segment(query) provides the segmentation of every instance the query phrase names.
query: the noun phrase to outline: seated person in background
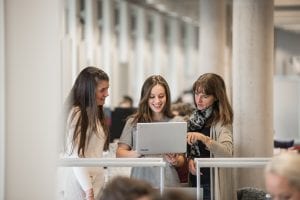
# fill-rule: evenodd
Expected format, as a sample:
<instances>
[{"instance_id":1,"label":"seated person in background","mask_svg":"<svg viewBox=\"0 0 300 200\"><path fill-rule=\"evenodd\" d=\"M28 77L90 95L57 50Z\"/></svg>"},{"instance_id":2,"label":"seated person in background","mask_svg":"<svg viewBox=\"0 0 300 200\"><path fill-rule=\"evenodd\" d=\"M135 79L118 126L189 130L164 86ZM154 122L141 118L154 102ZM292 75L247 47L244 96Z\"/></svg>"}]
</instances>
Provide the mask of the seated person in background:
<instances>
[{"instance_id":1,"label":"seated person in background","mask_svg":"<svg viewBox=\"0 0 300 200\"><path fill-rule=\"evenodd\" d=\"M100 200L152 200L156 199L158 195L157 190L154 190L150 184L144 181L133 179L132 179L128 177L117 176L108 183L104 189L101 197Z\"/></svg>"},{"instance_id":2,"label":"seated person in background","mask_svg":"<svg viewBox=\"0 0 300 200\"><path fill-rule=\"evenodd\" d=\"M176 116L181 116L186 121L188 121L189 118L192 113L195 109L190 103L186 103L181 102L177 103L173 103L171 106L171 109L172 113Z\"/></svg>"},{"instance_id":3,"label":"seated person in background","mask_svg":"<svg viewBox=\"0 0 300 200\"><path fill-rule=\"evenodd\" d=\"M266 188L269 194L266 196L270 199L275 200L300 200L300 155L295 153L287 152L276 156L268 163L266 167L265 174Z\"/></svg>"},{"instance_id":4,"label":"seated person in background","mask_svg":"<svg viewBox=\"0 0 300 200\"><path fill-rule=\"evenodd\" d=\"M124 108L132 108L133 106L133 99L129 96L128 95L124 95L122 98L121 102L119 103L119 107Z\"/></svg>"}]
</instances>

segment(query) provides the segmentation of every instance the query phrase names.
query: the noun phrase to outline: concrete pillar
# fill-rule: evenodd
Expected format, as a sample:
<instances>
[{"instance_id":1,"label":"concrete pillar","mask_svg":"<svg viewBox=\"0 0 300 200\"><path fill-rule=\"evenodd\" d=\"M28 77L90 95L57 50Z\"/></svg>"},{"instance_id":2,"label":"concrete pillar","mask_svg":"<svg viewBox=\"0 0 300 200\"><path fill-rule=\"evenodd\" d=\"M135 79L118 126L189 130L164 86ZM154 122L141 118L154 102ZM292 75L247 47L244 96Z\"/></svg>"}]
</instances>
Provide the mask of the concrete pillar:
<instances>
[{"instance_id":1,"label":"concrete pillar","mask_svg":"<svg viewBox=\"0 0 300 200\"><path fill-rule=\"evenodd\" d=\"M235 157L267 157L272 156L273 144L273 55L274 43L273 4L273 0L233 0L233 94L234 126L234 135ZM237 187L252 186L263 188L264 184L262 169L245 169L239 170L236 178L237 182Z\"/></svg>"},{"instance_id":2,"label":"concrete pillar","mask_svg":"<svg viewBox=\"0 0 300 200\"><path fill-rule=\"evenodd\" d=\"M110 75L111 75L111 69L112 69L111 65L112 63L111 59L112 39L114 38L110 37L113 35L113 15L112 10L113 12L112 5L112 1L110 0L103 0L102 8L103 16L103 22L102 41L102 54L103 52L102 58L103 62L102 66L106 72Z\"/></svg>"},{"instance_id":3,"label":"concrete pillar","mask_svg":"<svg viewBox=\"0 0 300 200\"><path fill-rule=\"evenodd\" d=\"M120 26L119 24L120 30L119 35L120 39L119 44L119 59L121 63L127 63L129 54L128 55L129 47L129 43L128 45L129 37L129 22L128 7L128 3L125 1L119 1L119 5L120 11L119 10L120 16Z\"/></svg>"},{"instance_id":4,"label":"concrete pillar","mask_svg":"<svg viewBox=\"0 0 300 200\"><path fill-rule=\"evenodd\" d=\"M168 69L169 67L170 69L168 74L170 78L170 83L171 96L171 100L173 101L177 99L181 91L180 87L184 86L183 85L181 81L183 80L182 76L184 76L184 72L182 73L181 74L182 70L180 70L180 63L178 62L179 56L179 45L180 47L179 40L179 23L177 19L173 18L169 20L170 26L170 44L169 63Z\"/></svg>"},{"instance_id":5,"label":"concrete pillar","mask_svg":"<svg viewBox=\"0 0 300 200\"><path fill-rule=\"evenodd\" d=\"M140 94L141 88L145 79L145 75L144 71L145 65L144 63L145 57L145 13L144 8L138 7L136 9L136 38L135 57L136 55L135 65L136 81L133 82L137 83L135 85L136 88L135 91L139 91L138 94ZM138 99L136 99L136 102L138 102Z\"/></svg>"},{"instance_id":6,"label":"concrete pillar","mask_svg":"<svg viewBox=\"0 0 300 200\"><path fill-rule=\"evenodd\" d=\"M85 45L86 61L86 65L95 65L94 51L95 49L94 35L95 29L95 17L96 19L95 12L96 2L93 0L85 0L85 24L84 28L85 36Z\"/></svg>"},{"instance_id":7,"label":"concrete pillar","mask_svg":"<svg viewBox=\"0 0 300 200\"><path fill-rule=\"evenodd\" d=\"M0 0L0 111L1 109L0 116L0 200L5 200L5 196L4 192L5 190L4 186L5 182L5 60L5 56L4 52L5 48L4 29L4 0Z\"/></svg>"},{"instance_id":8,"label":"concrete pillar","mask_svg":"<svg viewBox=\"0 0 300 200\"><path fill-rule=\"evenodd\" d=\"M71 58L72 78L72 83L76 81L75 80L79 70L78 61L78 41L77 24L78 26L77 20L78 22L77 18L78 10L77 1L73 0L68 0L68 10L69 8L68 17L68 28L69 34L71 41Z\"/></svg>"},{"instance_id":9,"label":"concrete pillar","mask_svg":"<svg viewBox=\"0 0 300 200\"><path fill-rule=\"evenodd\" d=\"M5 94L5 191L4 200L11 200L38 199L51 200L55 199L56 183L56 167L58 156L58 136L59 132L58 125L61 110L61 48L60 44L61 36L61 23L63 12L63 1L59 0L53 1L40 1L30 0L24 1L10 0L5 2L4 8L5 38ZM1 85L4 84L1 77ZM4 60L0 59L2 64ZM1 89L1 98L3 93Z\"/></svg>"},{"instance_id":10,"label":"concrete pillar","mask_svg":"<svg viewBox=\"0 0 300 200\"><path fill-rule=\"evenodd\" d=\"M103 25L102 34L102 64L101 68L110 76L111 83L113 80L113 75L112 52L114 35L113 28L113 1L109 0L102 0ZM110 95L106 102L106 106L110 106L113 98L113 94L110 93Z\"/></svg>"},{"instance_id":11,"label":"concrete pillar","mask_svg":"<svg viewBox=\"0 0 300 200\"><path fill-rule=\"evenodd\" d=\"M161 59L163 41L162 40L162 28L163 30L162 23L162 18L159 13L154 13L153 16L153 66L151 67L155 68L153 70L154 74L160 74L161 72L161 63L162 57Z\"/></svg>"},{"instance_id":12,"label":"concrete pillar","mask_svg":"<svg viewBox=\"0 0 300 200\"><path fill-rule=\"evenodd\" d=\"M186 68L185 78L186 82L184 85L189 86L186 88L191 89L194 82L200 75L201 74L195 73L199 67L199 66L196 59L198 58L196 54L197 53L195 45L196 43L196 33L195 26L189 23L185 23L186 35L186 43L185 50L186 52L185 61L186 59L184 67Z\"/></svg>"},{"instance_id":13,"label":"concrete pillar","mask_svg":"<svg viewBox=\"0 0 300 200\"><path fill-rule=\"evenodd\" d=\"M199 35L200 33L199 39L200 38L199 42L200 52L200 61L199 70L200 74L211 72L223 75L224 67L224 56L226 40L225 36L226 34L225 30L226 26L225 9L225 0L200 0L200 28Z\"/></svg>"}]
</instances>

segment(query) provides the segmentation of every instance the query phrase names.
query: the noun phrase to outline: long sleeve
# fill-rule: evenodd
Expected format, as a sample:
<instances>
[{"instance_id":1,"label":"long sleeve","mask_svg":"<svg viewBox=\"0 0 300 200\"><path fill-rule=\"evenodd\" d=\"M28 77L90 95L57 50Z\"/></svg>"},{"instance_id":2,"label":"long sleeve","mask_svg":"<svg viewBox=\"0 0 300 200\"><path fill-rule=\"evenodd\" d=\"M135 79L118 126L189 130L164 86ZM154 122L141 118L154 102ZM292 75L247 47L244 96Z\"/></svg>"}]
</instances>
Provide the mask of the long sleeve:
<instances>
[{"instance_id":1,"label":"long sleeve","mask_svg":"<svg viewBox=\"0 0 300 200\"><path fill-rule=\"evenodd\" d=\"M212 126L211 135L213 139L209 145L207 145L207 147L215 157L231 157L233 154L233 140L232 127L231 125L223 126L222 126L218 124L216 126Z\"/></svg>"},{"instance_id":2,"label":"long sleeve","mask_svg":"<svg viewBox=\"0 0 300 200\"><path fill-rule=\"evenodd\" d=\"M76 177L83 190L85 191L92 188L92 185L90 175L87 168L85 167L73 167L73 170Z\"/></svg>"},{"instance_id":3,"label":"long sleeve","mask_svg":"<svg viewBox=\"0 0 300 200\"><path fill-rule=\"evenodd\" d=\"M78 149L78 145L77 140L73 145L72 141L73 135L75 130L76 124L80 116L81 112L75 109L72 109L71 113L69 117L69 122L67 140L67 153L66 157L73 158L79 158L77 151ZM92 184L89 172L88 167L72 167L72 169L74 173L76 178L84 191L85 191L92 188ZM75 112L75 115L72 119L72 116Z\"/></svg>"}]
</instances>

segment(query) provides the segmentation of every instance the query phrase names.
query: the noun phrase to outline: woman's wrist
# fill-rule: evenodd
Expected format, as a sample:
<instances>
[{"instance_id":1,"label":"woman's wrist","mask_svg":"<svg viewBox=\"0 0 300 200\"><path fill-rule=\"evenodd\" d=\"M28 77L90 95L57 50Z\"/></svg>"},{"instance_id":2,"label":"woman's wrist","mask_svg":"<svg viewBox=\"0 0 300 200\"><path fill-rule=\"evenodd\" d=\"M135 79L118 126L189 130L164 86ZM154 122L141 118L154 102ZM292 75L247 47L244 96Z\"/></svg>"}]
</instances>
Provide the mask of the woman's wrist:
<instances>
[{"instance_id":1,"label":"woman's wrist","mask_svg":"<svg viewBox=\"0 0 300 200\"><path fill-rule=\"evenodd\" d=\"M212 142L211 138L207 136L204 136L204 141L203 141L206 146L210 146Z\"/></svg>"}]
</instances>

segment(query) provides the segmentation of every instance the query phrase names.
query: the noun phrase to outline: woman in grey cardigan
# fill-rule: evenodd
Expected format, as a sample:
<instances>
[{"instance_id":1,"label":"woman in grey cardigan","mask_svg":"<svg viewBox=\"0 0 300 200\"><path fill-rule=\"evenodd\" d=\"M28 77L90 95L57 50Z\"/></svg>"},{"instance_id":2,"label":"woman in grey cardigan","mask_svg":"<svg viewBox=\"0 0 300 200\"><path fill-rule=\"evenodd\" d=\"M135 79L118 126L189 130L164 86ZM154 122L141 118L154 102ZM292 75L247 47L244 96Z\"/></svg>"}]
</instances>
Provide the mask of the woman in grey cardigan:
<instances>
[{"instance_id":1,"label":"woman in grey cardigan","mask_svg":"<svg viewBox=\"0 0 300 200\"><path fill-rule=\"evenodd\" d=\"M194 160L194 158L230 157L233 155L233 137L232 132L233 112L228 100L224 81L218 74L208 73L200 76L193 85L194 101L197 109L193 112L188 122L188 133L187 140L188 144L189 172L190 172L189 181L191 186L196 187L196 170ZM204 199L220 199L224 200L233 198L231 170L222 168L212 170L208 168L201 168L201 186L204 190Z\"/></svg>"}]
</instances>

